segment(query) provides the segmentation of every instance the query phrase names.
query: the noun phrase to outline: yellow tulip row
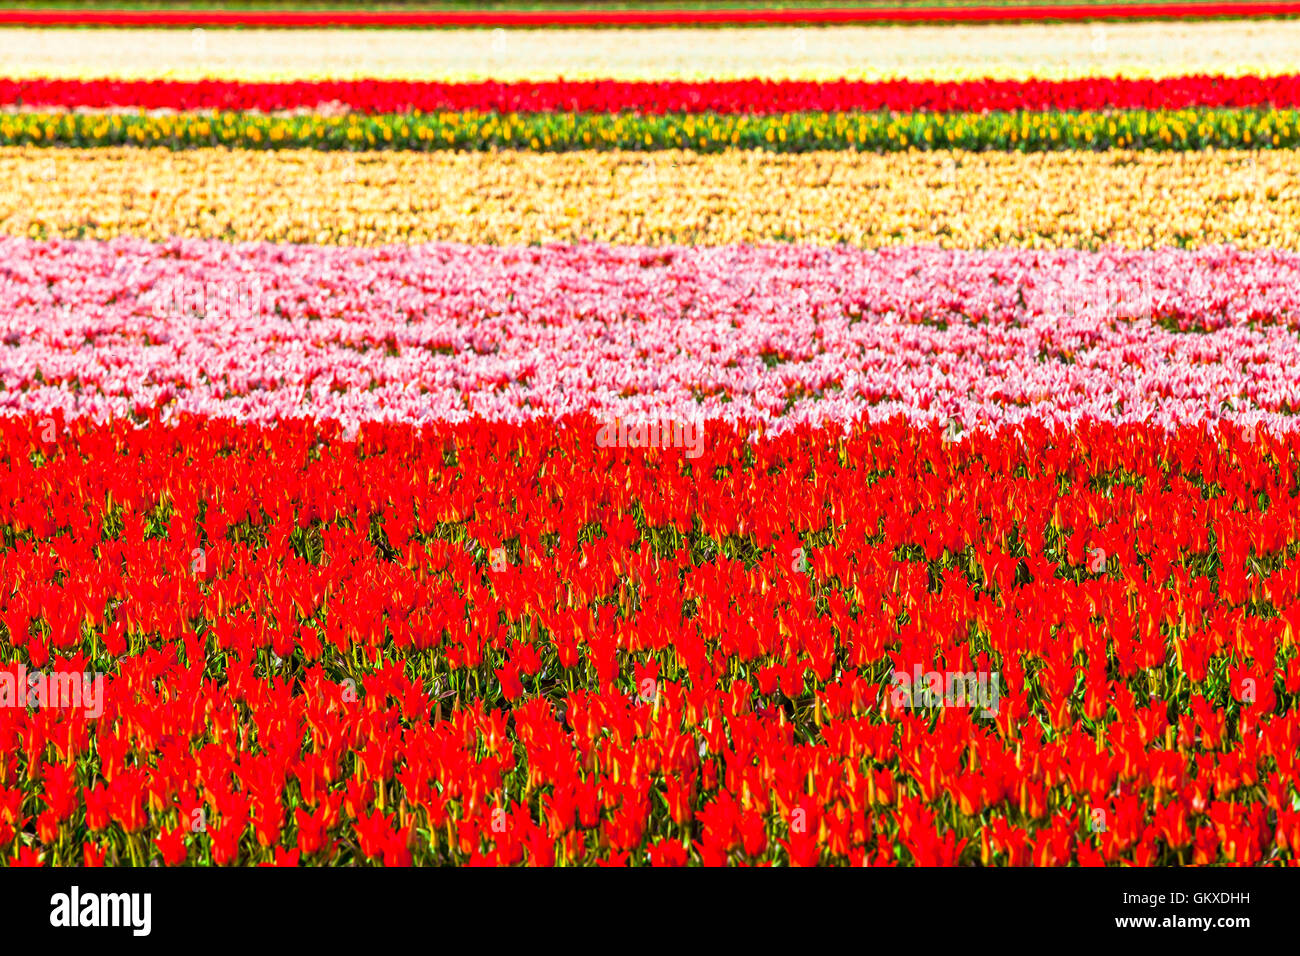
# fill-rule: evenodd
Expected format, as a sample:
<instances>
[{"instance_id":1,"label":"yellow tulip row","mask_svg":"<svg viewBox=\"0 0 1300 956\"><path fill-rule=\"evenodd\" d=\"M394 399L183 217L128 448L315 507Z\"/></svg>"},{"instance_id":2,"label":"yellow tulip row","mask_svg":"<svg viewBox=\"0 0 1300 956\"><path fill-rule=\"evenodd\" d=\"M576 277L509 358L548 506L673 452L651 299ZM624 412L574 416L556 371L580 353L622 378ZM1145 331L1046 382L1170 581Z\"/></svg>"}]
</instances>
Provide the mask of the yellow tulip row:
<instances>
[{"instance_id":1,"label":"yellow tulip row","mask_svg":"<svg viewBox=\"0 0 1300 956\"><path fill-rule=\"evenodd\" d=\"M615 79L793 78L809 79L914 77L919 79L1006 78L1059 78L1102 75L1163 76L1187 74L1300 73L1300 22L1292 21L1237 21L834 27L823 28L456 30L257 30L159 31L144 29L0 29L0 62L9 77L225 78L251 80L388 78L458 80Z\"/></svg>"},{"instance_id":2,"label":"yellow tulip row","mask_svg":"<svg viewBox=\"0 0 1300 956\"><path fill-rule=\"evenodd\" d=\"M951 113L916 112L907 114L799 112L755 116L746 114L510 113L448 112L392 115L284 116L239 112L150 114L29 112L0 114L0 144L86 147L164 145L174 148L213 146L248 149L312 148L353 150L520 149L555 151L587 148L649 150L678 147L703 152L755 148L784 152L844 149L895 151L916 148L1042 150L1124 148L1166 150L1300 147L1300 109L1192 109L1174 110L1074 111Z\"/></svg>"},{"instance_id":3,"label":"yellow tulip row","mask_svg":"<svg viewBox=\"0 0 1300 956\"><path fill-rule=\"evenodd\" d=\"M1223 244L1300 249L1300 151L974 153L961 151L778 154L756 150L703 154L674 150L640 153L615 150L550 154L525 151L431 153L130 149L58 150L12 146L0 150L0 233L38 238L191 237L360 245L411 242L523 243L593 240L621 243L843 242L868 247L933 242L952 248L1121 246L1140 248Z\"/></svg>"}]
</instances>

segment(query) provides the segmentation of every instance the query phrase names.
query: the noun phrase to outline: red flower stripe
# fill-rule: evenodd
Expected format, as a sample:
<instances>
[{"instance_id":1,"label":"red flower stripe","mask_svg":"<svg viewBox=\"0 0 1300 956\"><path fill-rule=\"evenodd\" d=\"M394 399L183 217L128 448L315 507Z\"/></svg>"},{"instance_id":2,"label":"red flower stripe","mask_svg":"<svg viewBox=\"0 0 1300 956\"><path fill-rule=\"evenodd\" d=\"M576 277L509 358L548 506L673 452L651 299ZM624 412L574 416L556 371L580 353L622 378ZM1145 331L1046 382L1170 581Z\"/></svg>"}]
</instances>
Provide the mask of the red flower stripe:
<instances>
[{"instance_id":1,"label":"red flower stripe","mask_svg":"<svg viewBox=\"0 0 1300 956\"><path fill-rule=\"evenodd\" d=\"M740 431L718 430L689 470L679 449L597 447L591 420L436 426L368 425L350 442L331 424L284 423L272 428L186 417L174 426L66 422L60 416L0 419L1 623L6 634L0 716L0 860L30 863L654 863L1129 865L1295 863L1298 851L1300 500L1293 494L1300 438L1092 424L1068 431L1038 425L955 443L899 420L859 430L808 429L751 445ZM13 687L55 687L68 690L33 707L16 705ZM964 688L935 686L945 675L970 675Z\"/></svg>"},{"instance_id":2,"label":"red flower stripe","mask_svg":"<svg viewBox=\"0 0 1300 956\"><path fill-rule=\"evenodd\" d=\"M563 10L277 10L138 10L0 9L0 23L42 25L327 27L332 26L439 27L490 26L627 26L650 25L808 23L812 24L990 22L1041 20L1069 21L1179 19L1191 17L1270 17L1300 15L1300 2L1260 2L1253 0L1225 2L1004 5L1000 6L789 9Z\"/></svg>"},{"instance_id":3,"label":"red flower stripe","mask_svg":"<svg viewBox=\"0 0 1300 956\"><path fill-rule=\"evenodd\" d=\"M309 81L256 83L210 79L191 81L92 79L0 79L0 104L38 107L272 111L342 106L363 113L457 110L516 112L568 111L598 113L633 111L650 114L699 112L769 114L802 111L895 111L976 112L998 110L1060 110L1285 107L1300 106L1300 76L1240 76L1194 75L1156 79L1090 78L1063 80L878 81L770 81L762 79L706 81L576 81L447 83L397 80Z\"/></svg>"}]
</instances>

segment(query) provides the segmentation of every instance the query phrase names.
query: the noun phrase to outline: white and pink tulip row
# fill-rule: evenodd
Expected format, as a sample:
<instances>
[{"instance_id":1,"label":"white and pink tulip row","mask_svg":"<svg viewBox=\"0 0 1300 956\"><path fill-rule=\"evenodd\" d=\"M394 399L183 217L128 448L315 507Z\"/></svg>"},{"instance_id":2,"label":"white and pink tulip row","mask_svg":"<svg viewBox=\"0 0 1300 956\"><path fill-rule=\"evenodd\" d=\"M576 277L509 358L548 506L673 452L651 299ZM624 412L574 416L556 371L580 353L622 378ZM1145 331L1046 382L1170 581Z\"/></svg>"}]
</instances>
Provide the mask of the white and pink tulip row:
<instances>
[{"instance_id":1,"label":"white and pink tulip row","mask_svg":"<svg viewBox=\"0 0 1300 956\"><path fill-rule=\"evenodd\" d=\"M0 413L123 416L144 407L265 421L285 417L323 417L342 421L519 420L587 411L630 420L722 418L771 428L903 415L913 420L953 420L965 429L1011 424L1033 415L1069 424L1089 419L1184 424L1228 419L1289 432L1300 393L1300 254L1216 250L1143 252L867 250L796 246L698 248L421 246L366 249L183 241L41 242L2 238L0 249Z\"/></svg>"}]
</instances>

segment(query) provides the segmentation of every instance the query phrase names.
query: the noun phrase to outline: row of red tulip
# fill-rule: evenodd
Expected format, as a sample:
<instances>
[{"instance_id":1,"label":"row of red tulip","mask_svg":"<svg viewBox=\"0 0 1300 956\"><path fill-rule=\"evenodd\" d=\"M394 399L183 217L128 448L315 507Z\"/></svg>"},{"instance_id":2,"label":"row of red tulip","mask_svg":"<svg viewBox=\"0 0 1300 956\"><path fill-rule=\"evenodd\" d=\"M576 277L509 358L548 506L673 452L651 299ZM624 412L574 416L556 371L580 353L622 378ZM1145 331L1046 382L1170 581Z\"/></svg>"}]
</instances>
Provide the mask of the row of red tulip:
<instances>
[{"instance_id":1,"label":"row of red tulip","mask_svg":"<svg viewBox=\"0 0 1300 956\"><path fill-rule=\"evenodd\" d=\"M333 424L256 425L186 417L170 425L0 419L0 473L11 493L0 505L0 610L8 668L0 676L0 850L10 862L572 862L1011 863L1295 862L1300 823L1297 791L1300 589L1300 436L1135 426L1028 427L951 439L938 429L895 421L851 430L803 428L759 442L719 423L695 460L674 448L601 448L592 418L526 424L368 425L351 441ZM96 700L16 699L4 692L50 673L104 678ZM947 694L924 694L930 675L948 676Z\"/></svg>"},{"instance_id":2,"label":"row of red tulip","mask_svg":"<svg viewBox=\"0 0 1300 956\"><path fill-rule=\"evenodd\" d=\"M1095 77L1058 80L841 80L825 81L771 80L642 81L592 80L439 82L382 79L261 82L209 79L195 81L37 78L0 79L0 104L27 108L273 111L339 109L372 114L454 111L518 113L522 112L779 114L797 112L980 112L997 111L1291 107L1300 105L1300 77L1193 75L1157 78Z\"/></svg>"},{"instance_id":3,"label":"row of red tulip","mask_svg":"<svg viewBox=\"0 0 1300 956\"><path fill-rule=\"evenodd\" d=\"M522 27L593 26L597 27L798 24L992 23L1022 21L1066 21L1276 17L1300 14L1300 4L1293 0L1156 0L1152 3L1129 0L1076 3L1048 0L1038 3L953 4L949 3L857 6L787 6L664 8L658 6L561 9L250 9L190 8L183 9L13 8L0 10L0 23L32 25L112 26L323 27Z\"/></svg>"}]
</instances>

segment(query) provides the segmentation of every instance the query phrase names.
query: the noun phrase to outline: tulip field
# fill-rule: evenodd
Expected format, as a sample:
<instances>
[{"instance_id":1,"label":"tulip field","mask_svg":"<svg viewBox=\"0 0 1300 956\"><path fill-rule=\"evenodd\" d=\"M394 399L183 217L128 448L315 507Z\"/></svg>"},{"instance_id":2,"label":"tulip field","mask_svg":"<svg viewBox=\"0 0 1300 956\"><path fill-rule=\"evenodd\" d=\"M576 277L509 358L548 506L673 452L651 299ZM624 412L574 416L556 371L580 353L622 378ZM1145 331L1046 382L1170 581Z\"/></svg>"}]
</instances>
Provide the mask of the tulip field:
<instances>
[{"instance_id":1,"label":"tulip field","mask_svg":"<svg viewBox=\"0 0 1300 956\"><path fill-rule=\"evenodd\" d=\"M154 26L128 18L79 30L71 7L56 19L0 19L0 649L0 862L7 866L1295 866L1300 857L1300 22L1238 12L999 22L765 24L327 25Z\"/></svg>"}]
</instances>

